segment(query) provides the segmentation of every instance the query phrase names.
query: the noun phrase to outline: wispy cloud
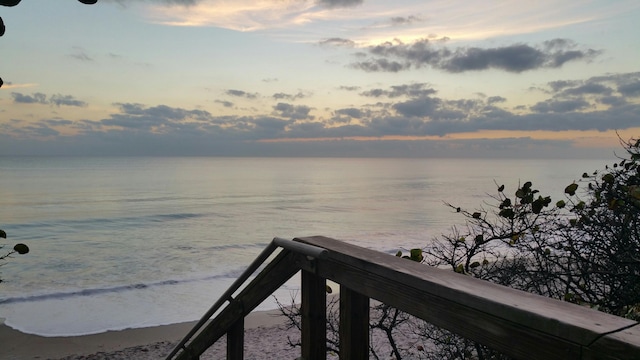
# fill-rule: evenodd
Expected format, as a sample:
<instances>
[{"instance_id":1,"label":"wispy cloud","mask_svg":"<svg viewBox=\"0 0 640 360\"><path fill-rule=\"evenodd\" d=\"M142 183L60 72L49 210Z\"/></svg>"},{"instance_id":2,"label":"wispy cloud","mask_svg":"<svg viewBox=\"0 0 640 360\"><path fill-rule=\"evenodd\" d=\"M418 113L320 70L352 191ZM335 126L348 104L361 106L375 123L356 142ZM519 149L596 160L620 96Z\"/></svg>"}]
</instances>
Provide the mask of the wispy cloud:
<instances>
[{"instance_id":1,"label":"wispy cloud","mask_svg":"<svg viewBox=\"0 0 640 360\"><path fill-rule=\"evenodd\" d=\"M88 104L85 102L77 99L70 95L53 94L48 99L46 94L38 92L28 95L16 92L12 92L11 94L15 103L26 104L48 104L55 105L58 107L63 106L82 107L86 107Z\"/></svg>"},{"instance_id":2,"label":"wispy cloud","mask_svg":"<svg viewBox=\"0 0 640 360\"><path fill-rule=\"evenodd\" d=\"M88 55L84 48L80 47L73 47L74 52L71 54L69 54L69 56L78 60L86 62L92 62L95 60L90 56Z\"/></svg>"},{"instance_id":3,"label":"wispy cloud","mask_svg":"<svg viewBox=\"0 0 640 360\"><path fill-rule=\"evenodd\" d=\"M149 6L149 14L152 21L163 25L180 26L209 26L218 27L240 31L253 31L274 28L281 28L305 23L311 20L316 13L321 13L325 11L311 2L290 0L277 1L261 0L239 0L235 1L215 0L204 0L187 7Z\"/></svg>"},{"instance_id":4,"label":"wispy cloud","mask_svg":"<svg viewBox=\"0 0 640 360\"><path fill-rule=\"evenodd\" d=\"M21 83L23 84L18 83L18 84L11 82L5 82L2 87L1 90L11 89L23 88L36 87L40 85L36 83Z\"/></svg>"},{"instance_id":5,"label":"wispy cloud","mask_svg":"<svg viewBox=\"0 0 640 360\"><path fill-rule=\"evenodd\" d=\"M259 94L257 93L250 93L245 91L233 89L229 89L225 91L226 96L227 95L236 97L240 97L253 100L254 99L258 98Z\"/></svg>"},{"instance_id":6,"label":"wispy cloud","mask_svg":"<svg viewBox=\"0 0 640 360\"><path fill-rule=\"evenodd\" d=\"M268 31L269 35L287 39L292 41L317 43L321 39L347 39L355 44L372 45L396 39L406 43L425 38L440 38L447 37L454 41L477 40L558 29L572 25L598 21L639 6L635 1L621 1L616 7L594 4L542 1L536 2L504 1L485 3L480 6L471 6L464 0L440 0L421 2L397 1L391 8L385 0L279 0L242 0L142 1L148 19L155 23L173 26L217 27L239 31ZM357 11L345 10L345 7L357 7ZM304 31L290 32L293 28Z\"/></svg>"}]
</instances>

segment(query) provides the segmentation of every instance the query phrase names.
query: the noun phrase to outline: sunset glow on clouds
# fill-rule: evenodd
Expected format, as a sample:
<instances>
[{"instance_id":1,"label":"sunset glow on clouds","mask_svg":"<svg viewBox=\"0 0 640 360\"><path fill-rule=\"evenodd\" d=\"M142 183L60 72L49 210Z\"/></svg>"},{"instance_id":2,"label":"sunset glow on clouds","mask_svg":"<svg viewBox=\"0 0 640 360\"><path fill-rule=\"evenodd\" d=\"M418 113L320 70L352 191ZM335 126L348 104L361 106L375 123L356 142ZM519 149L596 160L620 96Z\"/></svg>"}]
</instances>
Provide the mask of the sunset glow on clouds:
<instances>
[{"instance_id":1,"label":"sunset glow on clouds","mask_svg":"<svg viewBox=\"0 0 640 360\"><path fill-rule=\"evenodd\" d=\"M33 0L12 8L0 8L7 30L0 42L3 48L2 87L0 91L0 150L2 154L180 155L365 156L576 156L587 153L609 157L619 138L640 137L640 41L635 34L640 7L636 1L544 1L538 2L498 1L472 6L463 1L383 1L329 0L318 1L114 0L87 6L74 1L56 2Z\"/></svg>"}]
</instances>

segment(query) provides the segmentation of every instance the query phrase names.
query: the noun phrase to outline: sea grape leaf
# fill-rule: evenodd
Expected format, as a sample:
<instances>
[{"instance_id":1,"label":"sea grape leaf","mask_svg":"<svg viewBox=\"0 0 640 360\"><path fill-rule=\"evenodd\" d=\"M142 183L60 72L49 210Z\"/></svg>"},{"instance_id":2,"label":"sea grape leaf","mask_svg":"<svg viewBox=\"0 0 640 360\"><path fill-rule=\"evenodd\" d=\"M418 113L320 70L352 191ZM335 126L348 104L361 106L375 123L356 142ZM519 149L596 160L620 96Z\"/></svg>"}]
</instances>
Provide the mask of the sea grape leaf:
<instances>
[{"instance_id":1,"label":"sea grape leaf","mask_svg":"<svg viewBox=\"0 0 640 360\"><path fill-rule=\"evenodd\" d=\"M574 183L572 183L565 188L564 192L570 195L571 196L575 195L575 193L578 187L578 184Z\"/></svg>"},{"instance_id":2,"label":"sea grape leaf","mask_svg":"<svg viewBox=\"0 0 640 360\"><path fill-rule=\"evenodd\" d=\"M499 213L500 216L505 218L512 219L514 218L515 214L513 210L509 208L505 209L502 209Z\"/></svg>"},{"instance_id":3,"label":"sea grape leaf","mask_svg":"<svg viewBox=\"0 0 640 360\"><path fill-rule=\"evenodd\" d=\"M416 248L410 250L410 259L417 262L421 262L423 259L422 249L418 248Z\"/></svg>"},{"instance_id":4,"label":"sea grape leaf","mask_svg":"<svg viewBox=\"0 0 640 360\"><path fill-rule=\"evenodd\" d=\"M29 250L28 246L22 243L19 243L15 245L13 249L19 254L26 254L30 251Z\"/></svg>"}]
</instances>

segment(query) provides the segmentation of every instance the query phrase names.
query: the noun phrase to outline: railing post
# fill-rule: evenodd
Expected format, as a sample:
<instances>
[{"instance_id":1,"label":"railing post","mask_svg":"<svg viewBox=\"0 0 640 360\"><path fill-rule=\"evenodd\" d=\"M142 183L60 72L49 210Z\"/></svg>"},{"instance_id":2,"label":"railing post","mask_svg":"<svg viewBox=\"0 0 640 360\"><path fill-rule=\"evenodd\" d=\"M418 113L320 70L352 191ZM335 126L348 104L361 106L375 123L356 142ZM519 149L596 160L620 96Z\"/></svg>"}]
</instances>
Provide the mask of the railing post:
<instances>
[{"instance_id":1,"label":"railing post","mask_svg":"<svg viewBox=\"0 0 640 360\"><path fill-rule=\"evenodd\" d=\"M339 353L340 359L349 360L364 360L369 359L369 298L342 285L340 287L340 323L339 327L340 345Z\"/></svg>"},{"instance_id":2,"label":"railing post","mask_svg":"<svg viewBox=\"0 0 640 360\"><path fill-rule=\"evenodd\" d=\"M302 301L301 307L302 317L302 332L301 336L302 350L302 359L307 360L322 360L326 359L326 280L310 272L303 270L301 275Z\"/></svg>"},{"instance_id":3,"label":"railing post","mask_svg":"<svg viewBox=\"0 0 640 360\"><path fill-rule=\"evenodd\" d=\"M243 360L244 344L244 317L241 317L230 327L227 333L227 360Z\"/></svg>"}]
</instances>

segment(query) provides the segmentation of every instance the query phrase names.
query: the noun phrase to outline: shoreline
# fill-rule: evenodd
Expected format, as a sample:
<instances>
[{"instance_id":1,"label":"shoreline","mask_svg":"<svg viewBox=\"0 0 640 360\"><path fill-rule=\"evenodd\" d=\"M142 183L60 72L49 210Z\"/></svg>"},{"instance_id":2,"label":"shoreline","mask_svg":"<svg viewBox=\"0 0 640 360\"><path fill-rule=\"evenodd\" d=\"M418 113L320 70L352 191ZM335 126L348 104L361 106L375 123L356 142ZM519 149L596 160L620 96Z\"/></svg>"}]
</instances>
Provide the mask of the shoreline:
<instances>
[{"instance_id":1,"label":"shoreline","mask_svg":"<svg viewBox=\"0 0 640 360\"><path fill-rule=\"evenodd\" d=\"M37 359L134 359L160 359L165 357L175 346L193 327L198 321L188 322L142 328L136 328L86 335L63 337L48 337L23 333L4 324L0 324L0 358L8 360ZM285 317L281 316L279 310L251 312L245 319L245 351L251 353L253 347L262 346L249 339L255 337L258 341L272 336L271 344L277 338L281 338L281 347L274 350L289 352L287 341L287 336L292 336L284 329ZM213 359L226 357L224 336L215 345L210 348L202 359ZM293 354L300 350L291 348Z\"/></svg>"}]
</instances>

